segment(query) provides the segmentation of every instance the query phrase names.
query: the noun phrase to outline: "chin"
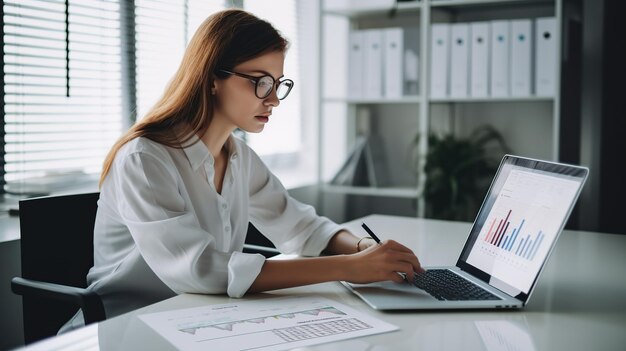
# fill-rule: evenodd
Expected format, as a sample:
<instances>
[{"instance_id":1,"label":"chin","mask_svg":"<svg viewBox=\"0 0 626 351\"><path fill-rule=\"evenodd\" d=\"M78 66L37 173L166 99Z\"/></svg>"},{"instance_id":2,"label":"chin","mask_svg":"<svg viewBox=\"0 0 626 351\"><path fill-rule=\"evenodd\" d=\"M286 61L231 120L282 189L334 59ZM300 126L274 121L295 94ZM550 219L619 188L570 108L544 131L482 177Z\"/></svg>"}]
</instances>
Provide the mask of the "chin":
<instances>
[{"instance_id":1,"label":"chin","mask_svg":"<svg viewBox=\"0 0 626 351\"><path fill-rule=\"evenodd\" d=\"M264 125L260 125L262 126L256 126L249 128L239 128L241 129L248 133L253 133L257 134L263 131L264 129Z\"/></svg>"}]
</instances>

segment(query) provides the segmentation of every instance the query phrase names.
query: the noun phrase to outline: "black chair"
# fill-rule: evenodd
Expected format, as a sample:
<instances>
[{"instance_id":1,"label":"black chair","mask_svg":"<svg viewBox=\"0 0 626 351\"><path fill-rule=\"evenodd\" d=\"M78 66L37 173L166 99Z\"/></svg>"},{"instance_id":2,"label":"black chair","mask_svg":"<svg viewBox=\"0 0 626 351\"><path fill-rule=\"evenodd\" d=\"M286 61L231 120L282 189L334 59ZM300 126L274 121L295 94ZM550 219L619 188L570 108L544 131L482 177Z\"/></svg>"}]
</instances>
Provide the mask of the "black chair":
<instances>
[{"instance_id":1,"label":"black chair","mask_svg":"<svg viewBox=\"0 0 626 351\"><path fill-rule=\"evenodd\" d=\"M93 265L93 231L99 193L33 198L20 201L19 212L20 216L22 277L13 278L11 283L13 292L23 296L23 309L24 337L27 344L56 334L60 327L71 318L78 308L82 309L87 324L106 319L101 300L97 294L85 290L87 272ZM255 227L250 224L243 252L263 254L266 258L280 253L273 246Z\"/></svg>"},{"instance_id":2,"label":"black chair","mask_svg":"<svg viewBox=\"0 0 626 351\"><path fill-rule=\"evenodd\" d=\"M259 253L263 255L267 258L280 254L279 250L275 248L271 241L264 236L252 223L249 223L245 242L243 252L246 253Z\"/></svg>"},{"instance_id":3,"label":"black chair","mask_svg":"<svg viewBox=\"0 0 626 351\"><path fill-rule=\"evenodd\" d=\"M19 203L21 246L21 263L22 277L13 278L11 284L13 292L23 297L23 309L24 337L27 344L56 334L60 327L71 318L78 308L82 309L87 324L105 319L105 312L100 297L96 294L85 290L87 272L93 265L93 232L99 192L73 195L40 197L23 200Z\"/></svg>"}]
</instances>

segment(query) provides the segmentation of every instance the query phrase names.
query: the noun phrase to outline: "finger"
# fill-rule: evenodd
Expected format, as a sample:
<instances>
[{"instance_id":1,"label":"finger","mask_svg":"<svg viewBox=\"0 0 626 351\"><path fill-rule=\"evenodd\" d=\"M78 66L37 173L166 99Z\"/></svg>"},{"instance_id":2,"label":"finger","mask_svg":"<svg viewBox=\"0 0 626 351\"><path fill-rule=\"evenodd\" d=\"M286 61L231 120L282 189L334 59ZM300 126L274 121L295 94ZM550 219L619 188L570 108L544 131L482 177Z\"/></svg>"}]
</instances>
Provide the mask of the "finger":
<instances>
[{"instance_id":1,"label":"finger","mask_svg":"<svg viewBox=\"0 0 626 351\"><path fill-rule=\"evenodd\" d=\"M404 282L404 277L403 277L399 274L396 272L389 272L387 275L387 279L385 280L389 280L397 283L401 283Z\"/></svg>"},{"instance_id":2,"label":"finger","mask_svg":"<svg viewBox=\"0 0 626 351\"><path fill-rule=\"evenodd\" d=\"M402 260L403 260L410 263L413 267L414 271L419 273L424 272L424 270L421 266L421 264L418 258L412 253L402 253L403 256Z\"/></svg>"},{"instance_id":3,"label":"finger","mask_svg":"<svg viewBox=\"0 0 626 351\"><path fill-rule=\"evenodd\" d=\"M386 247L391 248L397 251L411 253L413 253L413 251L407 247L393 240L387 240L383 242L383 245L386 245Z\"/></svg>"},{"instance_id":4,"label":"finger","mask_svg":"<svg viewBox=\"0 0 626 351\"><path fill-rule=\"evenodd\" d=\"M402 274L403 274L405 278L410 279L412 282L413 276L413 267L410 263L406 262L397 262L391 269L397 273Z\"/></svg>"},{"instance_id":5,"label":"finger","mask_svg":"<svg viewBox=\"0 0 626 351\"><path fill-rule=\"evenodd\" d=\"M412 280L414 272L419 273L425 272L421 265L418 259L415 255L407 253L397 253L394 257L394 261L401 264L402 270L397 270L403 272L407 274L408 279ZM394 269L398 269L396 265Z\"/></svg>"}]
</instances>

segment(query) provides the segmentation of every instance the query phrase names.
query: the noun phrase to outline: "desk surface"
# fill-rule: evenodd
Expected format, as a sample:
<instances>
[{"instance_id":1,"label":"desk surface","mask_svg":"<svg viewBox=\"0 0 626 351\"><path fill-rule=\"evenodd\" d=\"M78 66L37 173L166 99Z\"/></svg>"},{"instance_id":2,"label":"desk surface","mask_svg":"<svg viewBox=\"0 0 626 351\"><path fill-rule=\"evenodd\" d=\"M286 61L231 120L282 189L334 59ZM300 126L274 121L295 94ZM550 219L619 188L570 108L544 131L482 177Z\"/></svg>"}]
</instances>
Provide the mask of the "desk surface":
<instances>
[{"instance_id":1,"label":"desk surface","mask_svg":"<svg viewBox=\"0 0 626 351\"><path fill-rule=\"evenodd\" d=\"M535 291L526 307L520 311L458 311L446 312L434 311L424 312L412 311L388 313L373 310L346 290L340 283L326 283L247 296L243 299L259 299L269 296L312 295L323 296L369 313L400 327L399 331L317 346L309 349L320 350L412 350L418 349L437 350L611 350L624 349L626 342L626 279L623 274L626 263L626 235L620 235L573 231L565 231L561 236ZM101 350L125 350L140 349L169 350L174 348L138 318L140 314L236 301L225 296L184 294L80 330L33 345L47 350L52 346L98 345ZM363 220L384 239L395 239L412 248L425 266L438 265L454 265L470 229L471 224L400 217L375 215L345 224L354 232L364 235L359 226Z\"/></svg>"}]
</instances>

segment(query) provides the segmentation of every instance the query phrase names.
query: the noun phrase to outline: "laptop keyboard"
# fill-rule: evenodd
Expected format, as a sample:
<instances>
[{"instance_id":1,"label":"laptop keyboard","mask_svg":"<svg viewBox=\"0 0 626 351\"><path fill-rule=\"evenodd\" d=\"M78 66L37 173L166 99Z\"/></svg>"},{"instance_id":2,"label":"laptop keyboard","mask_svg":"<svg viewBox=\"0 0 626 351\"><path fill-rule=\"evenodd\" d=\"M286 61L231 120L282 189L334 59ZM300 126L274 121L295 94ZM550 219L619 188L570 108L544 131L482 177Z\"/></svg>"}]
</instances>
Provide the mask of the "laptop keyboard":
<instances>
[{"instance_id":1,"label":"laptop keyboard","mask_svg":"<svg viewBox=\"0 0 626 351\"><path fill-rule=\"evenodd\" d=\"M431 295L439 300L499 300L501 299L480 287L465 279L447 269L435 269L428 270L424 273L414 275L414 280L413 284L417 287L427 292Z\"/></svg>"}]
</instances>

